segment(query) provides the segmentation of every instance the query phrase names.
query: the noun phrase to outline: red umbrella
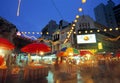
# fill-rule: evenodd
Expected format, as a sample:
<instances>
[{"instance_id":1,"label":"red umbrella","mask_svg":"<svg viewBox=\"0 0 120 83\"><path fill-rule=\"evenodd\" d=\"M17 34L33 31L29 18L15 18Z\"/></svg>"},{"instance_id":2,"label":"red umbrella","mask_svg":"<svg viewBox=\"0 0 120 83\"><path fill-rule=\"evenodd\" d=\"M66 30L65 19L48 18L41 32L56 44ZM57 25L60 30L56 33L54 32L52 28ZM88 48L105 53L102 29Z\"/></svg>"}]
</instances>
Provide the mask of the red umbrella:
<instances>
[{"instance_id":1,"label":"red umbrella","mask_svg":"<svg viewBox=\"0 0 120 83\"><path fill-rule=\"evenodd\" d=\"M43 43L33 43L29 44L25 46L21 49L22 52L31 53L38 53L42 51L43 52L50 52L51 50L51 48L45 44Z\"/></svg>"},{"instance_id":2,"label":"red umbrella","mask_svg":"<svg viewBox=\"0 0 120 83\"><path fill-rule=\"evenodd\" d=\"M88 54L89 54L93 55L92 54L90 51L86 50L81 50L80 53L81 56Z\"/></svg>"},{"instance_id":3,"label":"red umbrella","mask_svg":"<svg viewBox=\"0 0 120 83\"><path fill-rule=\"evenodd\" d=\"M10 41L4 38L0 38L0 48L2 48L8 50L13 50L15 47Z\"/></svg>"}]
</instances>

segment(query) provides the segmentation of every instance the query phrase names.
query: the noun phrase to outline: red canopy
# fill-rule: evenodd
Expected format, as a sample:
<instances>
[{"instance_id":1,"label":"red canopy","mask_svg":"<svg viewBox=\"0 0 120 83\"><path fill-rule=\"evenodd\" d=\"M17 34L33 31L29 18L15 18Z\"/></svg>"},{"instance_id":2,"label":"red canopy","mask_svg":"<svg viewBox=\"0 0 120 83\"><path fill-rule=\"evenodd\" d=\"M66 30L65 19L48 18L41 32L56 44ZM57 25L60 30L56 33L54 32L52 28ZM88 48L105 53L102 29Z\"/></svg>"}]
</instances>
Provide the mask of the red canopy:
<instances>
[{"instance_id":1,"label":"red canopy","mask_svg":"<svg viewBox=\"0 0 120 83\"><path fill-rule=\"evenodd\" d=\"M11 50L15 48L15 46L8 40L4 38L0 38L0 48L6 49L7 50Z\"/></svg>"},{"instance_id":2,"label":"red canopy","mask_svg":"<svg viewBox=\"0 0 120 83\"><path fill-rule=\"evenodd\" d=\"M50 52L51 50L51 48L45 44L43 43L33 43L29 44L25 46L21 49L22 52L31 53L39 53L40 51L45 52Z\"/></svg>"}]
</instances>

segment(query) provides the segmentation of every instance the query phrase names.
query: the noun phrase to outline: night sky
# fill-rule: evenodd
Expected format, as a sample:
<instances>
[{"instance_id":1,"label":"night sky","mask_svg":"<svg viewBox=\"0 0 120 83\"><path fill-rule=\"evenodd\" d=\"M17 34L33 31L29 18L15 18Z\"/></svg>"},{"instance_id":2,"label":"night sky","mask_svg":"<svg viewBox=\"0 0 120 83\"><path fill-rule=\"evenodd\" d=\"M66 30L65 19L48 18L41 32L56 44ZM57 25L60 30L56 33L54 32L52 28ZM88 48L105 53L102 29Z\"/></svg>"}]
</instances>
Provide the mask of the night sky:
<instances>
[{"instance_id":1,"label":"night sky","mask_svg":"<svg viewBox=\"0 0 120 83\"><path fill-rule=\"evenodd\" d=\"M90 15L95 21L94 13L93 9L99 4L102 3L107 4L107 0L86 0L88 1L84 4L81 3L81 0L21 0L20 13L20 15L18 16L16 15L18 4L18 0L1 0L0 3L0 16L6 19L17 26L18 30L21 31L34 32L32 31L39 32L40 32L42 28L43 28L47 25L50 20L55 20L58 24L61 19L62 19L66 21L70 22L74 21L76 15L81 15L84 13L78 11L78 8L82 7L85 15ZM120 0L112 0L114 1L116 5L120 3Z\"/></svg>"}]
</instances>

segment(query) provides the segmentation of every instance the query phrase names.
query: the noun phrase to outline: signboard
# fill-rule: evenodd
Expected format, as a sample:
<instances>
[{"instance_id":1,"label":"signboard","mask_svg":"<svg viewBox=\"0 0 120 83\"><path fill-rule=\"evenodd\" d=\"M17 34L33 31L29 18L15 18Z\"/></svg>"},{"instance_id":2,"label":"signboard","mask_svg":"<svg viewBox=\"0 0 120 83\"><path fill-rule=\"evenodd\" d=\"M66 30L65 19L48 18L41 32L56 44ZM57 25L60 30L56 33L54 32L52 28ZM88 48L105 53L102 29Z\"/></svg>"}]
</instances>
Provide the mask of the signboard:
<instances>
[{"instance_id":1,"label":"signboard","mask_svg":"<svg viewBox=\"0 0 120 83\"><path fill-rule=\"evenodd\" d=\"M80 44L92 43L96 43L96 35L94 34L87 34L83 35L77 35L77 43Z\"/></svg>"}]
</instances>

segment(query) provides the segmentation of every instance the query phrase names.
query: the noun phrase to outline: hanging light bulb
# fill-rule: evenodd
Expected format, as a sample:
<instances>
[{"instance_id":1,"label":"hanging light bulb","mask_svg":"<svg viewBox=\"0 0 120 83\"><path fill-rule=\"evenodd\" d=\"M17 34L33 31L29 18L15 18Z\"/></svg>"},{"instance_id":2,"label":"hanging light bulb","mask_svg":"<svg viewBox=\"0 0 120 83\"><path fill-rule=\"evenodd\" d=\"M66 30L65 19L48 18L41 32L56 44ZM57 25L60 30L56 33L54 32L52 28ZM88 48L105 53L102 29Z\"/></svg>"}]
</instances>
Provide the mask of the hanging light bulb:
<instances>
[{"instance_id":1,"label":"hanging light bulb","mask_svg":"<svg viewBox=\"0 0 120 83\"><path fill-rule=\"evenodd\" d=\"M115 30L118 30L118 28L115 28Z\"/></svg>"},{"instance_id":2,"label":"hanging light bulb","mask_svg":"<svg viewBox=\"0 0 120 83\"><path fill-rule=\"evenodd\" d=\"M74 28L75 27L72 27L72 31Z\"/></svg>"},{"instance_id":3,"label":"hanging light bulb","mask_svg":"<svg viewBox=\"0 0 120 83\"><path fill-rule=\"evenodd\" d=\"M82 3L86 3L86 0L82 0Z\"/></svg>"},{"instance_id":4,"label":"hanging light bulb","mask_svg":"<svg viewBox=\"0 0 120 83\"><path fill-rule=\"evenodd\" d=\"M15 35L21 36L21 32L17 32L17 34Z\"/></svg>"},{"instance_id":5,"label":"hanging light bulb","mask_svg":"<svg viewBox=\"0 0 120 83\"><path fill-rule=\"evenodd\" d=\"M94 31L90 30L90 34L91 33Z\"/></svg>"},{"instance_id":6,"label":"hanging light bulb","mask_svg":"<svg viewBox=\"0 0 120 83\"><path fill-rule=\"evenodd\" d=\"M72 30L71 28L70 32L74 31Z\"/></svg>"},{"instance_id":7,"label":"hanging light bulb","mask_svg":"<svg viewBox=\"0 0 120 83\"><path fill-rule=\"evenodd\" d=\"M88 31L85 31L86 34Z\"/></svg>"},{"instance_id":8,"label":"hanging light bulb","mask_svg":"<svg viewBox=\"0 0 120 83\"><path fill-rule=\"evenodd\" d=\"M36 34L39 34L39 32L36 32Z\"/></svg>"},{"instance_id":9,"label":"hanging light bulb","mask_svg":"<svg viewBox=\"0 0 120 83\"><path fill-rule=\"evenodd\" d=\"M71 25L74 26L75 26L75 24Z\"/></svg>"},{"instance_id":10,"label":"hanging light bulb","mask_svg":"<svg viewBox=\"0 0 120 83\"><path fill-rule=\"evenodd\" d=\"M74 22L76 23L77 21L75 18Z\"/></svg>"},{"instance_id":11,"label":"hanging light bulb","mask_svg":"<svg viewBox=\"0 0 120 83\"><path fill-rule=\"evenodd\" d=\"M97 32L100 32L100 30L97 30Z\"/></svg>"},{"instance_id":12,"label":"hanging light bulb","mask_svg":"<svg viewBox=\"0 0 120 83\"><path fill-rule=\"evenodd\" d=\"M112 31L112 28L108 29L111 31Z\"/></svg>"},{"instance_id":13,"label":"hanging light bulb","mask_svg":"<svg viewBox=\"0 0 120 83\"><path fill-rule=\"evenodd\" d=\"M40 34L42 35L42 31Z\"/></svg>"},{"instance_id":14,"label":"hanging light bulb","mask_svg":"<svg viewBox=\"0 0 120 83\"><path fill-rule=\"evenodd\" d=\"M47 35L50 33L46 32Z\"/></svg>"},{"instance_id":15,"label":"hanging light bulb","mask_svg":"<svg viewBox=\"0 0 120 83\"><path fill-rule=\"evenodd\" d=\"M27 32L24 32L24 34L27 34Z\"/></svg>"},{"instance_id":16,"label":"hanging light bulb","mask_svg":"<svg viewBox=\"0 0 120 83\"><path fill-rule=\"evenodd\" d=\"M30 34L30 32L27 33Z\"/></svg>"},{"instance_id":17,"label":"hanging light bulb","mask_svg":"<svg viewBox=\"0 0 120 83\"><path fill-rule=\"evenodd\" d=\"M81 8L79 8L78 11L81 12L84 10Z\"/></svg>"},{"instance_id":18,"label":"hanging light bulb","mask_svg":"<svg viewBox=\"0 0 120 83\"><path fill-rule=\"evenodd\" d=\"M76 15L76 18L79 18L79 15Z\"/></svg>"},{"instance_id":19,"label":"hanging light bulb","mask_svg":"<svg viewBox=\"0 0 120 83\"><path fill-rule=\"evenodd\" d=\"M108 29L104 29L105 33L107 30Z\"/></svg>"},{"instance_id":20,"label":"hanging light bulb","mask_svg":"<svg viewBox=\"0 0 120 83\"><path fill-rule=\"evenodd\" d=\"M35 32L32 32L32 34L35 34Z\"/></svg>"},{"instance_id":21,"label":"hanging light bulb","mask_svg":"<svg viewBox=\"0 0 120 83\"><path fill-rule=\"evenodd\" d=\"M69 32L66 33L69 34Z\"/></svg>"},{"instance_id":22,"label":"hanging light bulb","mask_svg":"<svg viewBox=\"0 0 120 83\"><path fill-rule=\"evenodd\" d=\"M79 34L81 34L81 31L79 31Z\"/></svg>"},{"instance_id":23,"label":"hanging light bulb","mask_svg":"<svg viewBox=\"0 0 120 83\"><path fill-rule=\"evenodd\" d=\"M76 34L76 32L73 33Z\"/></svg>"}]
</instances>

